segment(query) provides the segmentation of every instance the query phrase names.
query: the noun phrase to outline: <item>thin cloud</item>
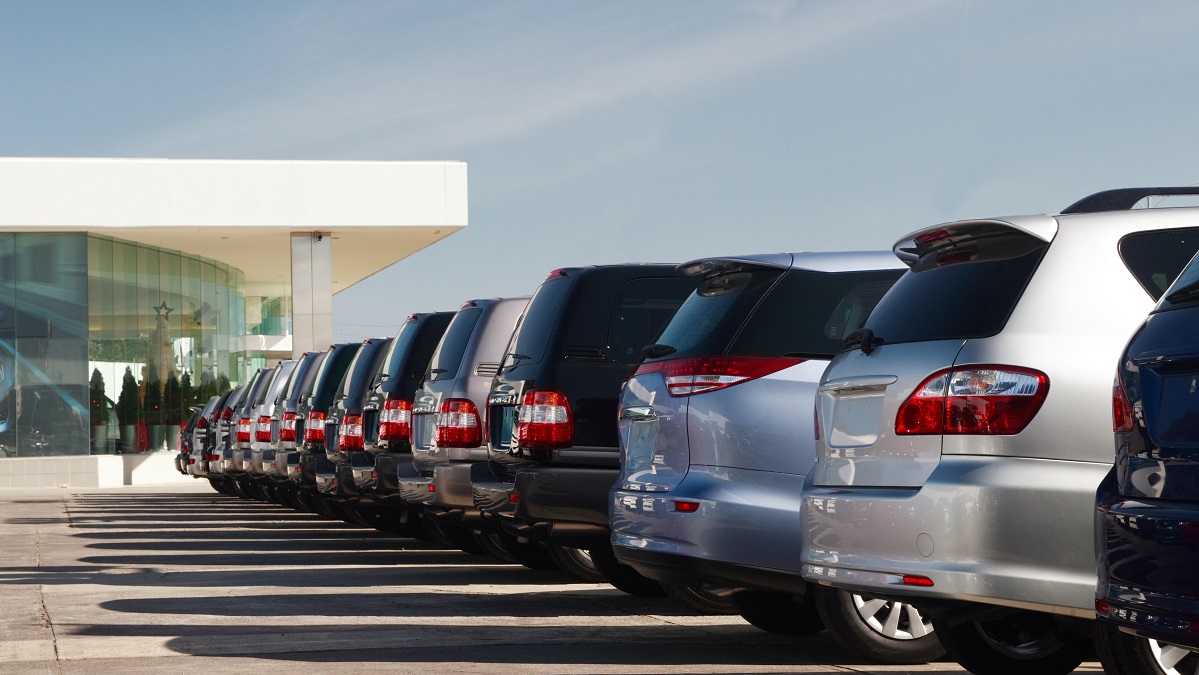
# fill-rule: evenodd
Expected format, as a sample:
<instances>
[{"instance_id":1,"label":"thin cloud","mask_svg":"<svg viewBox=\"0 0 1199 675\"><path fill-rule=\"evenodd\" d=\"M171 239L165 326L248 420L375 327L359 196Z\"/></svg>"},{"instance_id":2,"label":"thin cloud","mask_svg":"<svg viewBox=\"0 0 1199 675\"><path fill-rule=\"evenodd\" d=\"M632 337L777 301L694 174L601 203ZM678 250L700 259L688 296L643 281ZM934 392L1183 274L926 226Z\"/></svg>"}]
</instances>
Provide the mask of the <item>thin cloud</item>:
<instances>
[{"instance_id":1,"label":"thin cloud","mask_svg":"<svg viewBox=\"0 0 1199 675\"><path fill-rule=\"evenodd\" d=\"M606 62L557 68L557 74L523 76L505 60L450 64L443 70L418 68L402 63L365 73L348 63L338 70L360 75L313 84L302 90L164 128L131 143L151 154L207 153L219 155L235 147L239 153L273 156L305 154L324 147L377 156L399 151L416 158L514 139L576 117L642 97L677 97L711 88L774 63L814 54L860 35L909 19L944 3L938 0L915 3L885 2L855 6L852 12L839 3L819 11L759 13L759 20L718 34L695 36L684 41L645 49Z\"/></svg>"}]
</instances>

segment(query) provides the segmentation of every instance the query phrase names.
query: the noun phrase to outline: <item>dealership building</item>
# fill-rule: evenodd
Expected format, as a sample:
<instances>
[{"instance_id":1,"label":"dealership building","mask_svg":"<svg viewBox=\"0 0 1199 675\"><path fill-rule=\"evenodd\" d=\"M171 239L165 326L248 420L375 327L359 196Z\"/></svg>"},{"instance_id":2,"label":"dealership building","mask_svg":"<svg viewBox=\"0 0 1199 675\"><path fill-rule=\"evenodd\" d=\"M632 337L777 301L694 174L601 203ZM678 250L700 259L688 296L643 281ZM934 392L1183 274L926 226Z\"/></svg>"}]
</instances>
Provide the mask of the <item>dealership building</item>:
<instances>
[{"instance_id":1,"label":"dealership building","mask_svg":"<svg viewBox=\"0 0 1199 675\"><path fill-rule=\"evenodd\" d=\"M154 479L173 458L173 436L189 405L240 381L257 368L311 350L325 350L332 341L332 295L467 226L467 170L463 162L236 161L212 160L0 158L0 487L115 486ZM137 443L121 439L120 427L138 427Z\"/></svg>"}]
</instances>

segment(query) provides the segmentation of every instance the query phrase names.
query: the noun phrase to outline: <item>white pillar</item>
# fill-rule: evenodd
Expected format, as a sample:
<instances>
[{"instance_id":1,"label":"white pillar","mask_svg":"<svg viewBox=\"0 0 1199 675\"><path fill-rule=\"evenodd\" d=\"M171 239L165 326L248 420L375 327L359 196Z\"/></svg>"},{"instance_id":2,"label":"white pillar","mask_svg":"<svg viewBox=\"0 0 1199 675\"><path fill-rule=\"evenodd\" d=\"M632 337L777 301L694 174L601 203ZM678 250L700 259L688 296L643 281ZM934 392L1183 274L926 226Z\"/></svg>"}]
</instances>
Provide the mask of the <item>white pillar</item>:
<instances>
[{"instance_id":1,"label":"white pillar","mask_svg":"<svg viewBox=\"0 0 1199 675\"><path fill-rule=\"evenodd\" d=\"M293 327L293 358L307 351L322 351L328 349L333 340L332 311L331 236L327 233L293 233L291 239L291 264Z\"/></svg>"}]
</instances>

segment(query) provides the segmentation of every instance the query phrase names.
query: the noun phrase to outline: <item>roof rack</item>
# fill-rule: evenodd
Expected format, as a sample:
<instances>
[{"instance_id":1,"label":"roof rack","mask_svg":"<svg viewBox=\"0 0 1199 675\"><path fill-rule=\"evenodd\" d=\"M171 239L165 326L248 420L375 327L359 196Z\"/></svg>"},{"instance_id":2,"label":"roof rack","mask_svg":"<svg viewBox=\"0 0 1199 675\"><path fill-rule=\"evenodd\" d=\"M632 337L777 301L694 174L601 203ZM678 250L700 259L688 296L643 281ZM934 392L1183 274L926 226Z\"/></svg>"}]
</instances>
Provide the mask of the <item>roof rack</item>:
<instances>
[{"instance_id":1,"label":"roof rack","mask_svg":"<svg viewBox=\"0 0 1199 675\"><path fill-rule=\"evenodd\" d=\"M1063 214L1091 213L1109 211L1129 210L1144 198L1152 196L1199 195L1199 186L1187 186L1183 187L1147 187L1114 189L1095 193L1076 202L1061 212Z\"/></svg>"}]
</instances>

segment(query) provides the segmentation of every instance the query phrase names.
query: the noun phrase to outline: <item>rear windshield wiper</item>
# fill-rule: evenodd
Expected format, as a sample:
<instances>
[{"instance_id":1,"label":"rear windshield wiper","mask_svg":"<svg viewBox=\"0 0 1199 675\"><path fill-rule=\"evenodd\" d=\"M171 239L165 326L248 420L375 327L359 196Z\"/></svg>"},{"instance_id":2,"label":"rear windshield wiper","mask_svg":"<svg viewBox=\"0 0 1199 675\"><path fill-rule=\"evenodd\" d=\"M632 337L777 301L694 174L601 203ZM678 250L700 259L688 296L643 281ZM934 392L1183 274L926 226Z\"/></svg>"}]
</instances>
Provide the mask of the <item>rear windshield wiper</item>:
<instances>
[{"instance_id":1,"label":"rear windshield wiper","mask_svg":"<svg viewBox=\"0 0 1199 675\"><path fill-rule=\"evenodd\" d=\"M641 353L646 358L660 358L672 354L678 350L672 346L661 344L653 344L642 348Z\"/></svg>"},{"instance_id":2,"label":"rear windshield wiper","mask_svg":"<svg viewBox=\"0 0 1199 675\"><path fill-rule=\"evenodd\" d=\"M864 328L852 332L847 336L843 344L843 350L847 351L855 349L859 349L865 354L870 354L876 346L883 344L885 342L883 338L875 336L870 329Z\"/></svg>"},{"instance_id":3,"label":"rear windshield wiper","mask_svg":"<svg viewBox=\"0 0 1199 675\"><path fill-rule=\"evenodd\" d=\"M1167 302L1176 303L1196 299L1199 295L1199 279L1181 287L1173 292L1165 298Z\"/></svg>"}]
</instances>

